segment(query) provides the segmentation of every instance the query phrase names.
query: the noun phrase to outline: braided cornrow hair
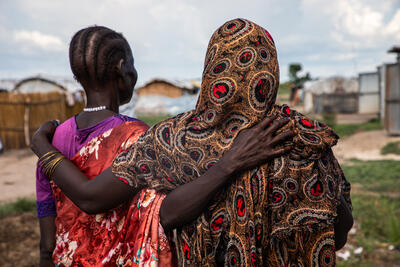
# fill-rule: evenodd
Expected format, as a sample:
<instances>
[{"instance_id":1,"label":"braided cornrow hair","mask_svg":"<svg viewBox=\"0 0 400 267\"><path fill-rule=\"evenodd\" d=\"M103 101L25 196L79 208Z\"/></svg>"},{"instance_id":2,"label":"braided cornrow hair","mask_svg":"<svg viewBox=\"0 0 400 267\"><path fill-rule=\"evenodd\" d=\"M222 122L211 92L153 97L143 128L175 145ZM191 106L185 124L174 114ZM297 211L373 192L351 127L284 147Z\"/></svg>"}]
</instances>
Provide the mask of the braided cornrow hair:
<instances>
[{"instance_id":1,"label":"braided cornrow hair","mask_svg":"<svg viewBox=\"0 0 400 267\"><path fill-rule=\"evenodd\" d=\"M71 40L69 53L71 69L77 81L84 84L101 83L108 82L114 73L112 69L121 59L128 60L132 55L130 47L128 43L121 33L118 33L106 27L100 26L90 26L90 27L82 29L75 34Z\"/></svg>"}]
</instances>

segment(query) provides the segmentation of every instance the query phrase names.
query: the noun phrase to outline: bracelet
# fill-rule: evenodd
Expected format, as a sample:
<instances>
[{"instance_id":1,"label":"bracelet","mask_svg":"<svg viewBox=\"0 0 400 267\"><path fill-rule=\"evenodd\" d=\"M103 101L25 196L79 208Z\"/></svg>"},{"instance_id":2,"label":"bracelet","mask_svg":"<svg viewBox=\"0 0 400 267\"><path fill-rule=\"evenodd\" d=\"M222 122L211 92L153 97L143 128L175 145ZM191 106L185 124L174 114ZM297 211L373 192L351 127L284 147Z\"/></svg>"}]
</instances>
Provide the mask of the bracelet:
<instances>
[{"instance_id":1,"label":"bracelet","mask_svg":"<svg viewBox=\"0 0 400 267\"><path fill-rule=\"evenodd\" d=\"M39 159L41 164L41 168L48 178L51 178L53 175L56 168L63 159L65 159L65 156L60 153L62 152L56 151L50 151L45 154Z\"/></svg>"},{"instance_id":2,"label":"bracelet","mask_svg":"<svg viewBox=\"0 0 400 267\"><path fill-rule=\"evenodd\" d=\"M59 153L60 153L60 152L56 150L51 150L53 151L50 151L46 153L39 158L39 160L41 163L45 162L55 155Z\"/></svg>"}]
</instances>

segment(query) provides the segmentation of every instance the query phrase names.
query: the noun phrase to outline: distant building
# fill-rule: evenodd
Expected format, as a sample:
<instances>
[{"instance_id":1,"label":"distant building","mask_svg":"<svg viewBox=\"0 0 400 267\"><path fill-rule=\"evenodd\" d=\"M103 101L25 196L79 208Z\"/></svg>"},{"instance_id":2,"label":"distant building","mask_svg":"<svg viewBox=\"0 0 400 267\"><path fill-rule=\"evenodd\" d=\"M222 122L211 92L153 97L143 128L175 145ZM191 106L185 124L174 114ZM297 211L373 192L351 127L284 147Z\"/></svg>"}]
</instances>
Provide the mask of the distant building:
<instances>
[{"instance_id":1,"label":"distant building","mask_svg":"<svg viewBox=\"0 0 400 267\"><path fill-rule=\"evenodd\" d=\"M14 89L16 84L17 84L19 80L15 79L1 79L0 82L0 92L5 91L10 91Z\"/></svg>"},{"instance_id":2,"label":"distant building","mask_svg":"<svg viewBox=\"0 0 400 267\"><path fill-rule=\"evenodd\" d=\"M304 86L304 113L311 113L335 112L339 113L356 113L358 110L358 93L359 83L357 78L348 78L337 76L318 80L307 81Z\"/></svg>"},{"instance_id":3,"label":"distant building","mask_svg":"<svg viewBox=\"0 0 400 267\"><path fill-rule=\"evenodd\" d=\"M157 78L148 82L143 86L136 90L139 97L144 96L159 95L173 98L177 98L186 95L194 95L198 93L200 86L198 83L191 81L185 81L162 79Z\"/></svg>"},{"instance_id":4,"label":"distant building","mask_svg":"<svg viewBox=\"0 0 400 267\"><path fill-rule=\"evenodd\" d=\"M18 80L12 79L6 79L0 80L0 137L2 145L4 149L10 149L21 148L29 146L32 135L44 121L55 119L62 121L76 114L81 112L85 105L84 94L80 85L74 80L70 78L60 78L48 76L37 76Z\"/></svg>"},{"instance_id":5,"label":"distant building","mask_svg":"<svg viewBox=\"0 0 400 267\"><path fill-rule=\"evenodd\" d=\"M68 92L72 93L73 92L82 91L82 87L79 83L74 80L69 78L57 77L45 76L47 77L41 76L35 76L33 77L26 78L18 81L13 89L14 90L21 93L47 92L55 91L64 92Z\"/></svg>"}]
</instances>

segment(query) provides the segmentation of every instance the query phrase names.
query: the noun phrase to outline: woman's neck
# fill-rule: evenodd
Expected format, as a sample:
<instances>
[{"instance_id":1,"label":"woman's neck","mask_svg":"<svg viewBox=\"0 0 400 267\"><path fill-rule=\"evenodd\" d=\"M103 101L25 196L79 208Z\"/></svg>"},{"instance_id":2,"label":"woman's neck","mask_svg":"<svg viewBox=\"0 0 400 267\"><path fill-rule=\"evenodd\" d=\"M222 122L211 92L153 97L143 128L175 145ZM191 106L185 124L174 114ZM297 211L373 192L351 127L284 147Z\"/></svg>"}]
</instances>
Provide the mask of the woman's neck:
<instances>
[{"instance_id":1,"label":"woman's neck","mask_svg":"<svg viewBox=\"0 0 400 267\"><path fill-rule=\"evenodd\" d=\"M89 111L80 113L76 117L76 122L78 129L86 128L93 126L106 119L119 113L119 103L118 96L115 90L87 90L87 103L86 108L92 108L104 106L106 107L106 109L97 111Z\"/></svg>"},{"instance_id":2,"label":"woman's neck","mask_svg":"<svg viewBox=\"0 0 400 267\"><path fill-rule=\"evenodd\" d=\"M89 108L93 108L103 106L105 106L107 110L114 111L112 112L119 113L119 102L118 95L114 92L116 91L106 90L98 90L100 91L88 92L87 95L87 103L86 107Z\"/></svg>"}]
</instances>

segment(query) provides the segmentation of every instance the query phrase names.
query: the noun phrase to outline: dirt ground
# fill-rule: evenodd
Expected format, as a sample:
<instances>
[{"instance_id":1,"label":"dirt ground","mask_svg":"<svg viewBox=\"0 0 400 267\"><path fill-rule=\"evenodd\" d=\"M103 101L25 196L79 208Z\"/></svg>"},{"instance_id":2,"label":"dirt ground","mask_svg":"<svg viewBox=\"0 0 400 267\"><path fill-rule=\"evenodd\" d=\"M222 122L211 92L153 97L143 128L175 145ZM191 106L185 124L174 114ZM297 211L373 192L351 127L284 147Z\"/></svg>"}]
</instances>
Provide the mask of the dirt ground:
<instances>
[{"instance_id":1,"label":"dirt ground","mask_svg":"<svg viewBox=\"0 0 400 267\"><path fill-rule=\"evenodd\" d=\"M40 239L38 221L33 211L18 215L10 216L0 219L0 266L4 267L19 266L23 267L34 266L39 266L39 237Z\"/></svg>"},{"instance_id":2,"label":"dirt ground","mask_svg":"<svg viewBox=\"0 0 400 267\"><path fill-rule=\"evenodd\" d=\"M39 250L39 234L38 223L34 212L29 212L23 214L10 216L0 219L0 266L38 266ZM8 151L0 155L0 203L10 202L22 197L34 198L35 192L35 178L36 156L28 149ZM400 156L392 155L380 155L379 151L386 143L400 140L400 137L389 137L382 131L372 131L370 132L361 132L349 137L340 140L334 151L340 162L343 163L352 158L357 158L363 160L391 159L400 160Z\"/></svg>"},{"instance_id":3,"label":"dirt ground","mask_svg":"<svg viewBox=\"0 0 400 267\"><path fill-rule=\"evenodd\" d=\"M37 158L30 149L22 149L20 150L15 150L7 151L0 155L0 203L8 202L16 200L17 198L26 197L35 198L35 171Z\"/></svg>"},{"instance_id":4,"label":"dirt ground","mask_svg":"<svg viewBox=\"0 0 400 267\"><path fill-rule=\"evenodd\" d=\"M385 155L381 155L380 152L381 148L390 142L400 141L400 137L393 137L387 136L384 130L378 130L376 131L372 131L360 132L348 137L339 140L338 144L333 147L334 154L338 159L340 163L344 163L348 160L353 158L361 160L400 160L400 155L389 154Z\"/></svg>"}]
</instances>

